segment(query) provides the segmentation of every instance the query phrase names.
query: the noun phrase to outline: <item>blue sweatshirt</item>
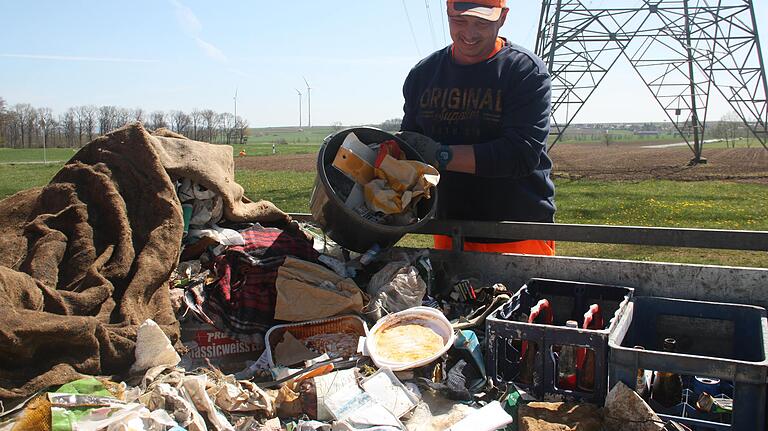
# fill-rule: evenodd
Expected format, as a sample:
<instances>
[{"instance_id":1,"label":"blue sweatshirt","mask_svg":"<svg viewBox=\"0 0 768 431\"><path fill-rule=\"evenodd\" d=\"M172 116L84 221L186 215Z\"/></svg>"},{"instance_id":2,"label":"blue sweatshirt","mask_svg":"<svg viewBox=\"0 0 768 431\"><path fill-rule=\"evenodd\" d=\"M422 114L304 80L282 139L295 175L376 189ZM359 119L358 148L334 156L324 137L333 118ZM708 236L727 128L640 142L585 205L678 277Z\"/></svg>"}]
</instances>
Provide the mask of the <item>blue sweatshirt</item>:
<instances>
[{"instance_id":1,"label":"blue sweatshirt","mask_svg":"<svg viewBox=\"0 0 768 431\"><path fill-rule=\"evenodd\" d=\"M404 116L401 129L421 133L445 145L473 145L476 161L476 175L451 172L442 172L439 186L438 217L446 219L496 221L554 222L554 185L550 178L552 163L546 153L546 142L549 131L551 83L545 64L536 56L523 48L505 41L504 47L494 56L483 62L470 65L461 65L453 61L450 46L434 53L417 64L410 72L404 84ZM479 242L483 239L469 239Z\"/></svg>"}]
</instances>

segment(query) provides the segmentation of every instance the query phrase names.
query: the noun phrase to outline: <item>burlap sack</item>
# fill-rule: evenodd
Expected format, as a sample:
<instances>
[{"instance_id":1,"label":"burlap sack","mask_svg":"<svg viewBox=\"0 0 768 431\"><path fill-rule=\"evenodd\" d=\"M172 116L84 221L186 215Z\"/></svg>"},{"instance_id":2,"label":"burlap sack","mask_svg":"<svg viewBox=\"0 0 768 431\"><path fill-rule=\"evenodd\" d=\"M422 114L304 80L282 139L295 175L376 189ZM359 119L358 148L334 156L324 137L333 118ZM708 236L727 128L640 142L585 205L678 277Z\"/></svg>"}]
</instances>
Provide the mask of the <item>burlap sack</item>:
<instances>
[{"instance_id":1,"label":"burlap sack","mask_svg":"<svg viewBox=\"0 0 768 431\"><path fill-rule=\"evenodd\" d=\"M98 138L81 149L44 188L21 192L0 202L0 400L19 399L41 389L73 380L81 373L95 375L125 374L133 362L137 327L147 319L155 320L174 343L179 339L179 325L171 308L167 281L178 260L183 230L182 213L175 189L173 177L189 177L222 194L227 206L226 216L232 220L263 221L288 221L287 215L267 201L253 203L243 196L243 189L234 182L234 167L231 147L206 144L181 137L153 137L137 122Z\"/></svg>"}]
</instances>

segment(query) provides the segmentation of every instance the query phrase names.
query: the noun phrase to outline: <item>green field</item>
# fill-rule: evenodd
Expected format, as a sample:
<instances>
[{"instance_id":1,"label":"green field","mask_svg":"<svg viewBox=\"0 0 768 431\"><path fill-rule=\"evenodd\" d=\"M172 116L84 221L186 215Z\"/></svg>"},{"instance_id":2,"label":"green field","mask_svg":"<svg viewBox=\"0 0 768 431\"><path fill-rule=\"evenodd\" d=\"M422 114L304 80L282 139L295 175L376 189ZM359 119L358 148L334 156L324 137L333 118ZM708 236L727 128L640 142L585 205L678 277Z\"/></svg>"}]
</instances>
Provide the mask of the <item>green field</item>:
<instances>
[{"instance_id":1,"label":"green field","mask_svg":"<svg viewBox=\"0 0 768 431\"><path fill-rule=\"evenodd\" d=\"M768 190L768 186L722 182L680 182L668 181L612 182L557 180L557 222L571 224L597 224L614 225L705 228L732 230L768 230L768 202L764 198ZM768 267L765 253L723 250L683 249L679 248L563 242L557 244L558 255L649 261L659 261L737 266ZM305 213L309 211L309 200L314 179L314 173L236 171L236 178L244 187L251 199L269 199L287 212ZM431 237L423 235L408 235L399 245L411 247L430 247Z\"/></svg>"},{"instance_id":2,"label":"green field","mask_svg":"<svg viewBox=\"0 0 768 431\"><path fill-rule=\"evenodd\" d=\"M38 148L20 149L0 148L0 163L25 162L44 162L44 157L43 150ZM49 148L45 150L45 158L49 161L59 161L64 162L68 160L76 153L76 149L66 148Z\"/></svg>"},{"instance_id":3,"label":"green field","mask_svg":"<svg viewBox=\"0 0 768 431\"><path fill-rule=\"evenodd\" d=\"M274 153L279 155L294 154L300 154L317 153L319 149L319 143L302 144L275 144L274 149ZM264 156L273 154L273 148L271 144L266 144L262 143L258 144L247 144L233 147L233 153L237 157L241 149L245 149L247 156Z\"/></svg>"},{"instance_id":4,"label":"green field","mask_svg":"<svg viewBox=\"0 0 768 431\"><path fill-rule=\"evenodd\" d=\"M732 230L768 230L768 186L714 181L706 182L643 181L629 182L582 181L557 179L557 221L561 223L710 228ZM763 252L751 252L720 250L684 249L679 248L560 242L557 246L558 255L637 260L761 267L768 267L768 260ZM287 212L304 213L309 212L309 200L315 175L310 172L266 171L253 171L237 170L236 179L245 189L249 198L270 200ZM6 197L20 190L46 184L62 164L21 164L17 165L0 165L0 198ZM408 235L400 244L415 247L427 247L432 243L430 237L422 235Z\"/></svg>"},{"instance_id":5,"label":"green field","mask_svg":"<svg viewBox=\"0 0 768 431\"><path fill-rule=\"evenodd\" d=\"M334 133L335 129L331 127L317 126L319 127L305 128L301 131L296 127L249 128L248 144L258 143L259 144L285 143L290 144L319 144L330 134Z\"/></svg>"}]
</instances>

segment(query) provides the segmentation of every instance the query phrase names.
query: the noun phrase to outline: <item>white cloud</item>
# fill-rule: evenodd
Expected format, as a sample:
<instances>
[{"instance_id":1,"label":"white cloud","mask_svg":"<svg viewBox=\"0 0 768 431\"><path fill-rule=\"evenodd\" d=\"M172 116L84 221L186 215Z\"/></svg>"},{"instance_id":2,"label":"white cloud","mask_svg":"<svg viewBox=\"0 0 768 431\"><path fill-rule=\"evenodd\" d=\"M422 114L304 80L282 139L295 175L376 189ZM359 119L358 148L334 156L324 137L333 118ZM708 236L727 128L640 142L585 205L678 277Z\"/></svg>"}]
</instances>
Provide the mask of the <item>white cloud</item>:
<instances>
[{"instance_id":1,"label":"white cloud","mask_svg":"<svg viewBox=\"0 0 768 431\"><path fill-rule=\"evenodd\" d=\"M227 61L227 57L219 48L212 44L198 37L194 37L197 44L206 55L210 58L218 61L225 62Z\"/></svg>"},{"instance_id":2,"label":"white cloud","mask_svg":"<svg viewBox=\"0 0 768 431\"><path fill-rule=\"evenodd\" d=\"M146 59L128 58L104 57L71 56L53 55L23 54L0 54L0 57L9 58L31 59L38 60L67 61L101 62L135 63L159 63L159 60Z\"/></svg>"},{"instance_id":3,"label":"white cloud","mask_svg":"<svg viewBox=\"0 0 768 431\"><path fill-rule=\"evenodd\" d=\"M202 25L197 17L190 8L182 4L177 0L170 0L171 4L174 6L177 19L186 32L192 35L199 33L202 29Z\"/></svg>"},{"instance_id":4,"label":"white cloud","mask_svg":"<svg viewBox=\"0 0 768 431\"><path fill-rule=\"evenodd\" d=\"M291 56L278 56L266 57L244 58L238 60L249 63L282 65L289 64L333 65L359 65L382 66L405 65L414 65L419 61L419 57L384 57L370 57L366 58L362 57L333 57Z\"/></svg>"},{"instance_id":5,"label":"white cloud","mask_svg":"<svg viewBox=\"0 0 768 431\"><path fill-rule=\"evenodd\" d=\"M202 32L202 24L194 12L188 7L183 4L178 0L169 0L175 10L177 20L185 33L193 39L205 55L214 60L224 62L228 60L223 51L213 44L202 39L200 35Z\"/></svg>"}]
</instances>

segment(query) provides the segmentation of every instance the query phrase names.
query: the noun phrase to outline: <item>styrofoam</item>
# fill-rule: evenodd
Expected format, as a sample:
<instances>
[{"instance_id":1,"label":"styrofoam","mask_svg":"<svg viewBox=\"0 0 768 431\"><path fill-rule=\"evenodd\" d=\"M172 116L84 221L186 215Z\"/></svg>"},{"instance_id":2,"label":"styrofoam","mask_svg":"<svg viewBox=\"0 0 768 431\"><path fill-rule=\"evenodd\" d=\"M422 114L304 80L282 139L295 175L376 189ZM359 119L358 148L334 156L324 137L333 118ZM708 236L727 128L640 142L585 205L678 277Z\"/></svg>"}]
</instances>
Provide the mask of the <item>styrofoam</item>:
<instances>
[{"instance_id":1,"label":"styrofoam","mask_svg":"<svg viewBox=\"0 0 768 431\"><path fill-rule=\"evenodd\" d=\"M388 368L394 371L401 371L416 368L430 364L448 351L454 342L455 334L448 319L437 309L419 306L388 315L382 318L372 327L366 340L366 348L370 357L379 368ZM444 339L443 348L431 356L418 361L406 362L399 362L389 361L381 357L378 353L376 345L377 338L383 331L402 324L418 324L431 329Z\"/></svg>"}]
</instances>

